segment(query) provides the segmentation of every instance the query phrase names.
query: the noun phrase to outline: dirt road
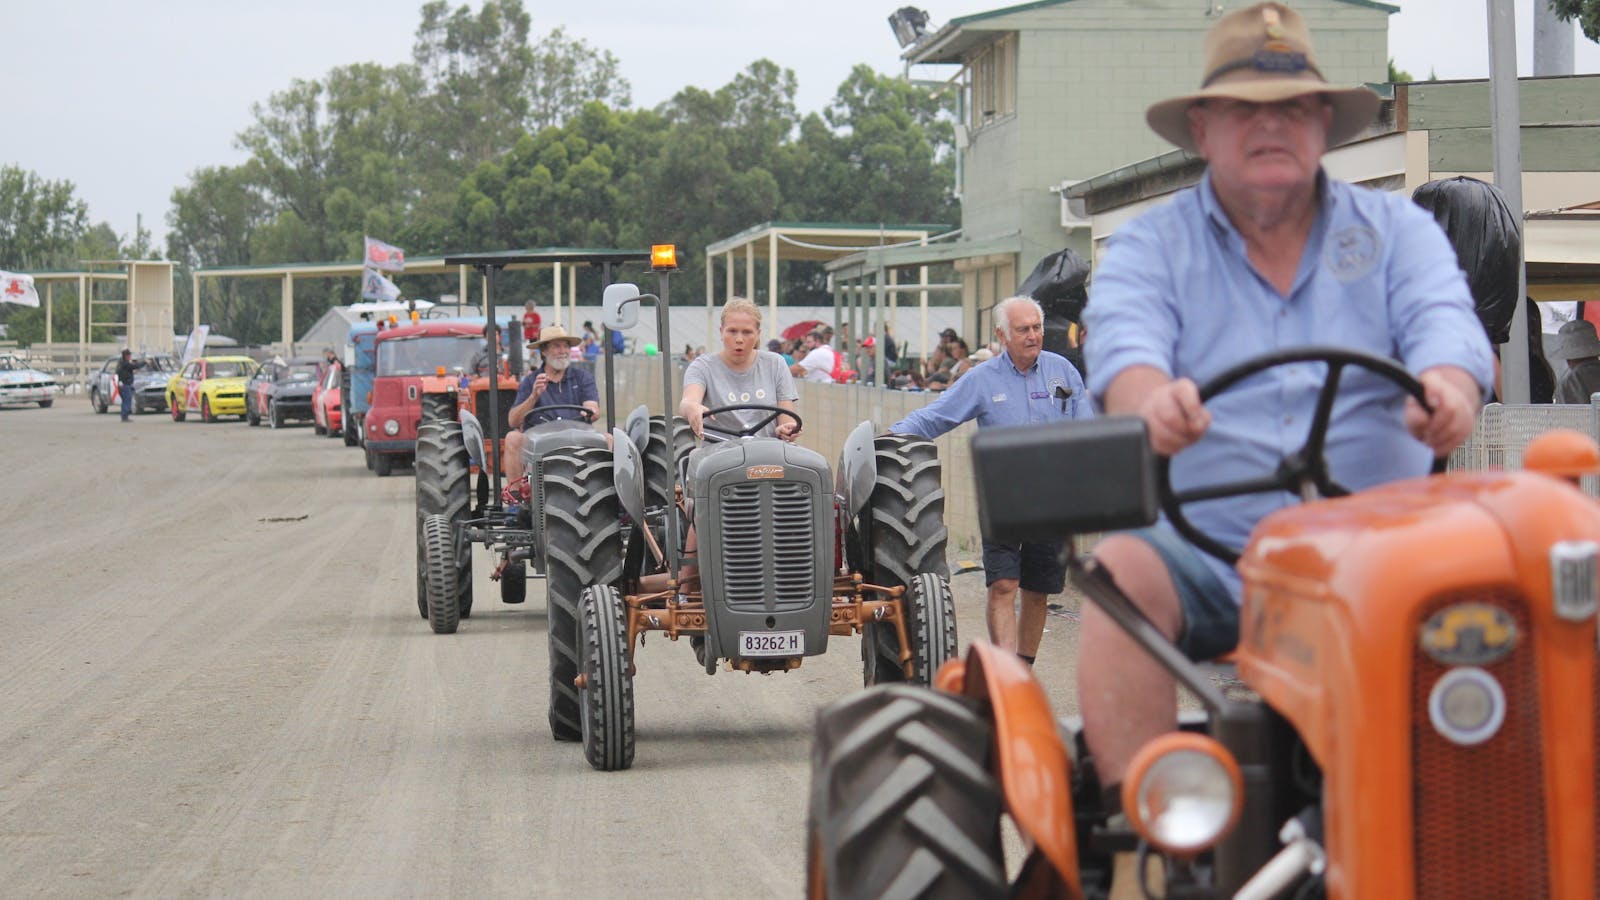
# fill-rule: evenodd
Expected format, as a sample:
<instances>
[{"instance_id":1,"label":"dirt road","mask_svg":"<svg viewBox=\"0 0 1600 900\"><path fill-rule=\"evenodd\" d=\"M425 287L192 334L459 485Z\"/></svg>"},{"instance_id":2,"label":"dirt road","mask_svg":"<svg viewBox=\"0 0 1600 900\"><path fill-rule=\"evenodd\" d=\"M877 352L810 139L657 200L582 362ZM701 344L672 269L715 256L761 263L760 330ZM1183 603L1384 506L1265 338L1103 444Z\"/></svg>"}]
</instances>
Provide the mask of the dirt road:
<instances>
[{"instance_id":1,"label":"dirt road","mask_svg":"<svg viewBox=\"0 0 1600 900\"><path fill-rule=\"evenodd\" d=\"M454 636L435 636L416 612L413 577L412 484L406 472L380 480L366 470L358 453L302 427L278 430L140 416L128 424L92 413L81 398L63 397L53 409L0 410L0 610L8 632L0 643L0 882L8 895L138 896L275 895L797 896L801 890L811 722L816 708L860 688L858 641L851 637L787 676L703 675L686 643L651 640L639 656L636 766L620 774L591 771L577 746L552 742L546 723L546 640L542 582L533 582L525 606L502 606L480 555L473 617ZM1052 616L1039 670L1053 696L1069 704L1073 628ZM980 572L955 577L962 640L983 635Z\"/></svg>"}]
</instances>

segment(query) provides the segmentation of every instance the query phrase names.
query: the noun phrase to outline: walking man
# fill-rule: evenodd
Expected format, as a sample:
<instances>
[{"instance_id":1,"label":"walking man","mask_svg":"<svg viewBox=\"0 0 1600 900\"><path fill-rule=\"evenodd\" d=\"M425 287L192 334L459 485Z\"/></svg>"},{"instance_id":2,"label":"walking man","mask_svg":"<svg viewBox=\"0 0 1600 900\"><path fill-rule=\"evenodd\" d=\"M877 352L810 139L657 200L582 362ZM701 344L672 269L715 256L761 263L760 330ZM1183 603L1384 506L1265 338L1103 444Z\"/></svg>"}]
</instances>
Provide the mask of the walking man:
<instances>
[{"instance_id":1,"label":"walking man","mask_svg":"<svg viewBox=\"0 0 1600 900\"><path fill-rule=\"evenodd\" d=\"M934 401L891 426L890 432L934 438L974 418L980 428L1049 422L1064 419L1091 419L1095 414L1079 373L1062 356L1043 350L1043 316L1039 304L1029 297L1013 296L994 307L995 332L1003 347L1000 354L972 368ZM1064 589L1065 574L1059 542L1044 541L1003 544L984 540L983 557L988 595L986 618L990 640L1033 664L1043 632L1048 596Z\"/></svg>"}]
</instances>

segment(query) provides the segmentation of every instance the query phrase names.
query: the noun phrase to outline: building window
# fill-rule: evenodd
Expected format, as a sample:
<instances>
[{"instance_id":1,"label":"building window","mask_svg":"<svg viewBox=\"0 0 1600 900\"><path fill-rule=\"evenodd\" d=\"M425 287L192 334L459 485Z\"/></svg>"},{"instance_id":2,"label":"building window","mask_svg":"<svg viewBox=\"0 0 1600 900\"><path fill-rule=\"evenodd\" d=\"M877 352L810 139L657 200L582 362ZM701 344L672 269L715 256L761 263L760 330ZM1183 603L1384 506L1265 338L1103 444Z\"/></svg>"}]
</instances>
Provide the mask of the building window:
<instances>
[{"instance_id":1,"label":"building window","mask_svg":"<svg viewBox=\"0 0 1600 900\"><path fill-rule=\"evenodd\" d=\"M969 57L966 70L969 105L968 126L974 130L1015 112L1016 76L1016 35L1010 32Z\"/></svg>"}]
</instances>

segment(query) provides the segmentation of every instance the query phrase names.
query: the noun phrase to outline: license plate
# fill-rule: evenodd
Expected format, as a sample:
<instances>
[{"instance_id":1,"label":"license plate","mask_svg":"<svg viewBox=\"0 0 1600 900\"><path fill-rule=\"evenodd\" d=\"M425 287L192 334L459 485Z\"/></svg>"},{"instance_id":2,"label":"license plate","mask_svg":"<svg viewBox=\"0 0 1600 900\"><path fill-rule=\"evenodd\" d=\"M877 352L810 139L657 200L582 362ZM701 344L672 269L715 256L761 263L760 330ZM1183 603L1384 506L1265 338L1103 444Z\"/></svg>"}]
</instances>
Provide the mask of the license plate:
<instances>
[{"instance_id":1,"label":"license plate","mask_svg":"<svg viewBox=\"0 0 1600 900\"><path fill-rule=\"evenodd\" d=\"M740 631L739 636L739 657L786 657L803 655L805 643L803 631L772 631L754 632Z\"/></svg>"}]
</instances>

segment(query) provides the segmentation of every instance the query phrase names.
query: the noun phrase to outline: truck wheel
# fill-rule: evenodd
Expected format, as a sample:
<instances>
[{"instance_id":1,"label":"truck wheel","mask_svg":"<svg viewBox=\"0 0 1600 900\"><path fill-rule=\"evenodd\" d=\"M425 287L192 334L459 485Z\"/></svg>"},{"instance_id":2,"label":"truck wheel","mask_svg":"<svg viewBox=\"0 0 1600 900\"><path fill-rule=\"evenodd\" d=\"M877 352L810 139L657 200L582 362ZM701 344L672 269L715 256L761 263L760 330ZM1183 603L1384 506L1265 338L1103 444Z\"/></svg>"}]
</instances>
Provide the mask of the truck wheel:
<instances>
[{"instance_id":1,"label":"truck wheel","mask_svg":"<svg viewBox=\"0 0 1600 900\"><path fill-rule=\"evenodd\" d=\"M930 606L943 610L949 602L947 547L948 532L943 519L944 495L941 485L941 468L934 442L917 436L885 435L875 439L876 481L863 518L871 549L870 578L879 585L908 587L903 609L908 633L912 636L913 664L918 682L927 684L944 660L954 655L955 626L953 612L948 616L949 650L941 653L944 637L919 650L919 638L942 634L944 623L922 623L911 591L921 574L936 575L943 586L935 592L930 585L922 588ZM899 663L900 646L892 626L869 623L863 630L862 648L864 681L869 685L906 680Z\"/></svg>"},{"instance_id":2,"label":"truck wheel","mask_svg":"<svg viewBox=\"0 0 1600 900\"><path fill-rule=\"evenodd\" d=\"M645 503L646 508L668 505L674 501L673 489L678 461L694 448L695 440L687 422L683 417L673 417L671 438L669 442L665 417L652 416L649 421L649 435L644 462L646 496Z\"/></svg>"},{"instance_id":3,"label":"truck wheel","mask_svg":"<svg viewBox=\"0 0 1600 900\"><path fill-rule=\"evenodd\" d=\"M624 603L616 589L608 585L586 587L581 596L579 641L582 685L578 690L584 755L593 768L604 772L631 768L635 752L633 689L627 635L627 618Z\"/></svg>"},{"instance_id":4,"label":"truck wheel","mask_svg":"<svg viewBox=\"0 0 1600 900\"><path fill-rule=\"evenodd\" d=\"M611 452L600 447L546 455L542 460L543 530L545 545L550 681L549 723L555 740L580 740L582 736L576 684L579 668L578 617L581 594L586 587L610 585L621 577L624 562L620 522L620 508L612 473Z\"/></svg>"},{"instance_id":5,"label":"truck wheel","mask_svg":"<svg viewBox=\"0 0 1600 900\"><path fill-rule=\"evenodd\" d=\"M53 399L46 399L37 401L39 408L48 408L52 407L53 403Z\"/></svg>"},{"instance_id":6,"label":"truck wheel","mask_svg":"<svg viewBox=\"0 0 1600 900\"><path fill-rule=\"evenodd\" d=\"M102 397L98 389L91 389L91 400L93 408L97 414L106 414L108 411L108 404L105 398Z\"/></svg>"},{"instance_id":7,"label":"truck wheel","mask_svg":"<svg viewBox=\"0 0 1600 900\"><path fill-rule=\"evenodd\" d=\"M426 593L429 623L435 634L447 634L457 632L460 615L458 600L454 546L451 523L443 515L428 515L422 522L426 565Z\"/></svg>"},{"instance_id":8,"label":"truck wheel","mask_svg":"<svg viewBox=\"0 0 1600 900\"><path fill-rule=\"evenodd\" d=\"M825 708L817 715L807 833L807 864L812 895L838 900L887 896L948 897L999 897L1009 895L1000 830L1001 791L990 762L993 726L974 700L903 685L865 691Z\"/></svg>"},{"instance_id":9,"label":"truck wheel","mask_svg":"<svg viewBox=\"0 0 1600 900\"><path fill-rule=\"evenodd\" d=\"M175 394L169 396L169 408L173 421L178 422L185 422L186 414L179 403Z\"/></svg>"},{"instance_id":10,"label":"truck wheel","mask_svg":"<svg viewBox=\"0 0 1600 900\"><path fill-rule=\"evenodd\" d=\"M369 449L367 455L369 468L379 477L387 477L391 475L394 465L392 457L387 454L374 452Z\"/></svg>"}]
</instances>

